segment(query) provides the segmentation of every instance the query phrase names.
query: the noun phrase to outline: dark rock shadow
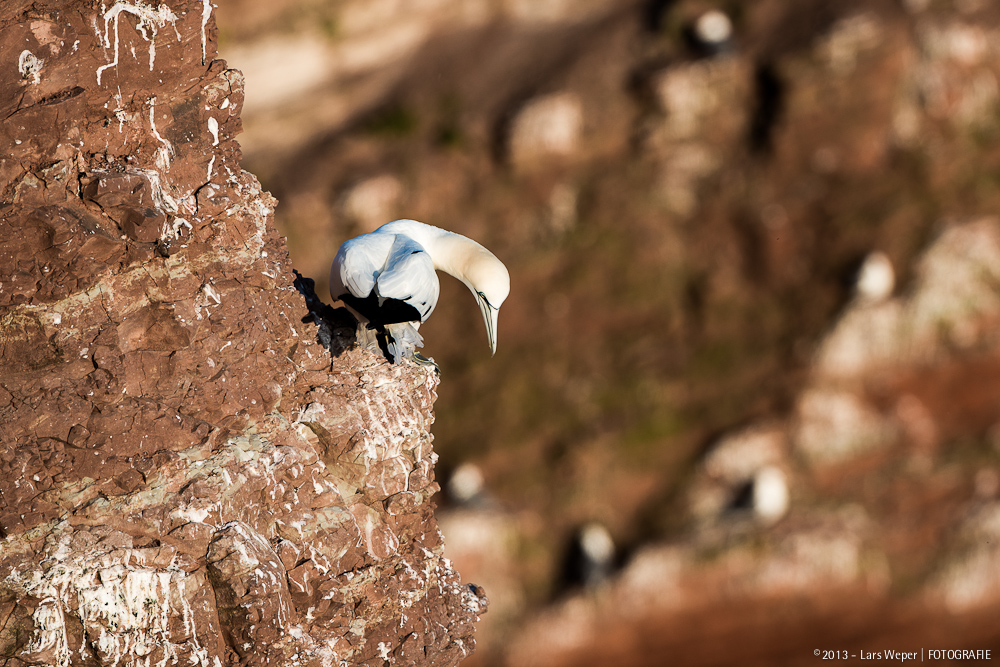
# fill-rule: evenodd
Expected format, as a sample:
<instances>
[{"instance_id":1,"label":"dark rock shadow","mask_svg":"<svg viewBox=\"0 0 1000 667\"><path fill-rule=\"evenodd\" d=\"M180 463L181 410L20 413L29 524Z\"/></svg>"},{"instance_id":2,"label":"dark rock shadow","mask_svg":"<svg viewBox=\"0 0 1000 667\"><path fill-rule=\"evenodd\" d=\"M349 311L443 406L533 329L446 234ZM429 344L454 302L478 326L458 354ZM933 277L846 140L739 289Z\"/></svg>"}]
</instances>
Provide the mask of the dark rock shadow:
<instances>
[{"instance_id":1,"label":"dark rock shadow","mask_svg":"<svg viewBox=\"0 0 1000 667\"><path fill-rule=\"evenodd\" d=\"M356 344L356 334L358 323L355 317L345 308L335 308L323 302L315 293L315 283L313 279L302 276L298 271L293 269L295 275L294 286L303 297L310 314L303 318L303 322L313 321L318 326L317 337L318 342L330 351L332 357L338 357Z\"/></svg>"},{"instance_id":2,"label":"dark rock shadow","mask_svg":"<svg viewBox=\"0 0 1000 667\"><path fill-rule=\"evenodd\" d=\"M293 283L298 292L304 297L309 313L301 322L313 321L318 326L317 341L330 351L332 357L339 357L344 351L358 345L357 334L359 323L356 317L346 308L335 308L323 302L315 293L315 280L301 275L298 271L293 269L296 278ZM375 340L382 355L389 363L393 363L393 356L389 349L391 335L382 327L369 324L368 328L375 331Z\"/></svg>"}]
</instances>

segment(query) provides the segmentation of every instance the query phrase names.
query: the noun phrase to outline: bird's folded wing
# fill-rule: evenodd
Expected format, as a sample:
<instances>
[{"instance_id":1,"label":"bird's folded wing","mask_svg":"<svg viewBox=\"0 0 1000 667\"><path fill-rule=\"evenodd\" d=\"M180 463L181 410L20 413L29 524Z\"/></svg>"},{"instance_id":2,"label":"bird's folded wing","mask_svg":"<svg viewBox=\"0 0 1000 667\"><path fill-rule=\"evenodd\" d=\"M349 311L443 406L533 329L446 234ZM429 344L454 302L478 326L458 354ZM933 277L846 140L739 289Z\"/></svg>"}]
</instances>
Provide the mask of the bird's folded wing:
<instances>
[{"instance_id":1,"label":"bird's folded wing","mask_svg":"<svg viewBox=\"0 0 1000 667\"><path fill-rule=\"evenodd\" d=\"M421 316L421 321L425 320L433 310L437 303L440 287L432 259L423 247L407 236L396 235L383 268L376 278L376 291L381 298L402 300L417 309Z\"/></svg>"},{"instance_id":2,"label":"bird's folded wing","mask_svg":"<svg viewBox=\"0 0 1000 667\"><path fill-rule=\"evenodd\" d=\"M359 298L364 298L372 293L378 273L385 264L387 253L391 243L391 238L382 238L374 234L365 234L342 244L334 261L335 266L339 268L338 274L342 284L350 293Z\"/></svg>"}]
</instances>

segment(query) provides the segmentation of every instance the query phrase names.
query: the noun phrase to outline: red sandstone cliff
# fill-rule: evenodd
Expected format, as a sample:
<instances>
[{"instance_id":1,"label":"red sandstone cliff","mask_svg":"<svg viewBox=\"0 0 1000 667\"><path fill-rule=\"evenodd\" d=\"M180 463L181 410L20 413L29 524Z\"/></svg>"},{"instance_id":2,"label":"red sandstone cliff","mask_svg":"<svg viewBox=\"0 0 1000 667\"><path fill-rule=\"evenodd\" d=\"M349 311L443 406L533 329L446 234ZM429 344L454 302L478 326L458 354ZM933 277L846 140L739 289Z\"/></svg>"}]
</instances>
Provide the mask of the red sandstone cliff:
<instances>
[{"instance_id":1,"label":"red sandstone cliff","mask_svg":"<svg viewBox=\"0 0 1000 667\"><path fill-rule=\"evenodd\" d=\"M472 623L485 606L445 560L429 498L435 491L430 430L437 378L425 369L392 366L334 340L335 355L318 342L317 322L294 284L284 242L271 224L275 202L240 165L239 134L243 86L241 74L216 57L216 28L209 1L178 0L170 3L0 2L0 410L0 656L6 665L124 665L180 663L204 665L456 664L474 648Z\"/></svg>"}]
</instances>

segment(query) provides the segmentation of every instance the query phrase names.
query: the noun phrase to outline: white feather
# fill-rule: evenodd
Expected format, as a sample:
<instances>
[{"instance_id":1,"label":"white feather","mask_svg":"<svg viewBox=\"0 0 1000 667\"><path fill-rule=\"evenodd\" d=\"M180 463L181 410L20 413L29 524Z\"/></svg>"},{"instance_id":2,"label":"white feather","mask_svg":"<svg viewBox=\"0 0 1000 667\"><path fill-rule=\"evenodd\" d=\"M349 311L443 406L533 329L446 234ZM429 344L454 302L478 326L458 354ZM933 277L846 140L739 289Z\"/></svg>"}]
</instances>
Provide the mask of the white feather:
<instances>
[{"instance_id":1,"label":"white feather","mask_svg":"<svg viewBox=\"0 0 1000 667\"><path fill-rule=\"evenodd\" d=\"M371 293L375 284L375 280L383 266L393 239L382 235L371 235L365 234L342 244L334 260L331 276L331 293L336 292L338 299L345 289L355 296L363 298Z\"/></svg>"},{"instance_id":2,"label":"white feather","mask_svg":"<svg viewBox=\"0 0 1000 667\"><path fill-rule=\"evenodd\" d=\"M425 321L436 305L441 290L432 259L420 245L408 237L396 234L385 262L376 280L376 292L381 299L391 298L406 302L415 308L420 314L420 322Z\"/></svg>"}]
</instances>

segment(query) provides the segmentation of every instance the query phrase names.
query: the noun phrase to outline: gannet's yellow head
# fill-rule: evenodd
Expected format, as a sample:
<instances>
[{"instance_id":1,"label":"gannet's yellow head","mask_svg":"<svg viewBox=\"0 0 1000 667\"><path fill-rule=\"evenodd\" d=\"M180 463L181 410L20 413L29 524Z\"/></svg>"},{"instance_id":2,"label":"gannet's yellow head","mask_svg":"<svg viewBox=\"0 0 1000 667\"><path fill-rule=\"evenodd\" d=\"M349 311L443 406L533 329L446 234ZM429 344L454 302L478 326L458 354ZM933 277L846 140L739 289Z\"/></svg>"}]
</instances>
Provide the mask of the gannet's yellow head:
<instances>
[{"instance_id":1,"label":"gannet's yellow head","mask_svg":"<svg viewBox=\"0 0 1000 667\"><path fill-rule=\"evenodd\" d=\"M467 265L463 280L474 294L480 307L486 328L491 353L495 355L497 344L497 320L499 309L509 294L510 282L509 274L504 264L491 253L480 246L481 251L476 253Z\"/></svg>"},{"instance_id":2,"label":"gannet's yellow head","mask_svg":"<svg viewBox=\"0 0 1000 667\"><path fill-rule=\"evenodd\" d=\"M510 279L507 269L499 259L483 246L467 237L416 221L407 219L394 221L382 226L377 232L406 235L421 245L432 259L435 269L443 271L462 281L473 293L480 307L486 327L491 352L495 354L497 343L497 317L499 309L508 296L510 289Z\"/></svg>"}]
</instances>

